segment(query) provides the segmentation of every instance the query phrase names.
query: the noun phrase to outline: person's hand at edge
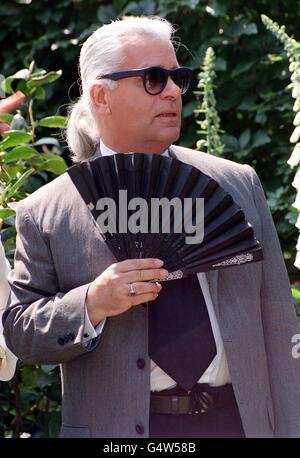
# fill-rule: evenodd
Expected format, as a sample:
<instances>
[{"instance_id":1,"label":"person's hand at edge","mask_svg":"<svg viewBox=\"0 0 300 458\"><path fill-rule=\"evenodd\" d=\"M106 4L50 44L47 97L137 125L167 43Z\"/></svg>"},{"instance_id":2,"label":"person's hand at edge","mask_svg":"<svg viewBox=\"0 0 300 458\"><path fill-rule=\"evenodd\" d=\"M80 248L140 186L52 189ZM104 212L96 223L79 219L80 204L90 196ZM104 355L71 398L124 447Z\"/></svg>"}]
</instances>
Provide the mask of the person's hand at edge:
<instances>
[{"instance_id":1,"label":"person's hand at edge","mask_svg":"<svg viewBox=\"0 0 300 458\"><path fill-rule=\"evenodd\" d=\"M11 95L4 99L0 100L0 115L6 114L10 113L18 108L19 108L26 98L26 97L21 91L17 91L16 93ZM10 128L9 124L5 123L0 123L0 135L9 130Z\"/></svg>"}]
</instances>

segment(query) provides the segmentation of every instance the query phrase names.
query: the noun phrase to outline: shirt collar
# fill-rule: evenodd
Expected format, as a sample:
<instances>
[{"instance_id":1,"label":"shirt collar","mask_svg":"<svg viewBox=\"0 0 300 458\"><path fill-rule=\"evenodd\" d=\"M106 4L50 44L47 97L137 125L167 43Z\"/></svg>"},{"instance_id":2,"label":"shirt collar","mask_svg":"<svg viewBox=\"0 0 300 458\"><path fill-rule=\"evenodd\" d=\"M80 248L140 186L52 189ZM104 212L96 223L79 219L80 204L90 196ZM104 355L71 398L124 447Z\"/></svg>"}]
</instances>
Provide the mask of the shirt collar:
<instances>
[{"instance_id":1,"label":"shirt collar","mask_svg":"<svg viewBox=\"0 0 300 458\"><path fill-rule=\"evenodd\" d=\"M106 146L102 140L103 139L100 139L100 143L98 144L95 152L91 159L94 159L100 156L108 156L113 155L118 153ZM169 157L169 151L167 148L162 155L165 156Z\"/></svg>"}]
</instances>

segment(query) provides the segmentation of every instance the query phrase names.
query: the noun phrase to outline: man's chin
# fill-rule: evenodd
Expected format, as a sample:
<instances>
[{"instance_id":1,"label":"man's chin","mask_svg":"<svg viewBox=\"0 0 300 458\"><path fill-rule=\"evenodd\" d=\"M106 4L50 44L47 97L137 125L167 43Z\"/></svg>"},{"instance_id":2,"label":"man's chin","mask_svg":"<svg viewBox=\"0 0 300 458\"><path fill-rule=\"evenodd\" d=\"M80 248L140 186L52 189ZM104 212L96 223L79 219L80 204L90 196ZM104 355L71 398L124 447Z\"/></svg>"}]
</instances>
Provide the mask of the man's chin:
<instances>
[{"instance_id":1,"label":"man's chin","mask_svg":"<svg viewBox=\"0 0 300 458\"><path fill-rule=\"evenodd\" d=\"M171 133L168 137L168 141L169 145L175 142L179 139L180 135L180 128L179 126L176 130L176 132L172 133L172 136Z\"/></svg>"},{"instance_id":2,"label":"man's chin","mask_svg":"<svg viewBox=\"0 0 300 458\"><path fill-rule=\"evenodd\" d=\"M148 152L151 153L156 152L163 153L167 149L175 142L179 139L180 135L180 127L174 128L165 129L159 133L154 131L152 136L149 139L147 143L140 147L140 151Z\"/></svg>"},{"instance_id":3,"label":"man's chin","mask_svg":"<svg viewBox=\"0 0 300 458\"><path fill-rule=\"evenodd\" d=\"M164 140L170 144L178 140L180 136L180 126L169 126L171 127L167 127L160 132L160 137L162 141Z\"/></svg>"}]
</instances>

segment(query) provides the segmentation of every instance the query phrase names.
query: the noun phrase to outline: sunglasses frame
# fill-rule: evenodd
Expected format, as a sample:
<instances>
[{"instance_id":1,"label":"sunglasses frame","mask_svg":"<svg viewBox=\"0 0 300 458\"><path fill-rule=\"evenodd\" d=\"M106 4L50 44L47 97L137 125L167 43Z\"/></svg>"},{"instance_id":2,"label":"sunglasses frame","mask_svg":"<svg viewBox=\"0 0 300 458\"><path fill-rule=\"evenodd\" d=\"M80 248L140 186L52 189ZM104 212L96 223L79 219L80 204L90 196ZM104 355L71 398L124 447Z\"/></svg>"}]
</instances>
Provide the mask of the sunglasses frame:
<instances>
[{"instance_id":1,"label":"sunglasses frame","mask_svg":"<svg viewBox=\"0 0 300 458\"><path fill-rule=\"evenodd\" d=\"M183 90L180 87L182 95L186 93L190 85L192 70L188 67L179 67L175 69L169 70L163 68L159 66L153 66L134 70L121 71L103 75L98 79L110 79L116 81L126 78L135 77L142 77L143 81L143 85L146 92L150 95L158 95L163 92L167 84L169 76L172 80L176 84L175 79L176 81L176 74L182 70L187 71L188 75L188 83ZM158 92L152 93L147 89L146 82L146 73L152 70L158 70L162 72L165 76L165 82L162 83L162 88Z\"/></svg>"}]
</instances>

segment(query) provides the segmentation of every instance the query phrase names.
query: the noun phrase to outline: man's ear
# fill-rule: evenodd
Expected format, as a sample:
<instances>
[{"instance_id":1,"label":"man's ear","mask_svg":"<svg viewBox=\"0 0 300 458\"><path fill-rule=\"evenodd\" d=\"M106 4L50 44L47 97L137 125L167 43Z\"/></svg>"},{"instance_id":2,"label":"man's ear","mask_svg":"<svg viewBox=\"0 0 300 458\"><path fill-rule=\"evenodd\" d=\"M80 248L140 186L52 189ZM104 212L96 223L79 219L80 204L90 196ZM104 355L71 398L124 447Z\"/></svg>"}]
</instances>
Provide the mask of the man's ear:
<instances>
[{"instance_id":1,"label":"man's ear","mask_svg":"<svg viewBox=\"0 0 300 458\"><path fill-rule=\"evenodd\" d=\"M106 85L94 84L90 89L90 99L95 109L99 112L103 114L107 114L110 113L110 109L108 101L109 100L108 93L109 89Z\"/></svg>"}]
</instances>

